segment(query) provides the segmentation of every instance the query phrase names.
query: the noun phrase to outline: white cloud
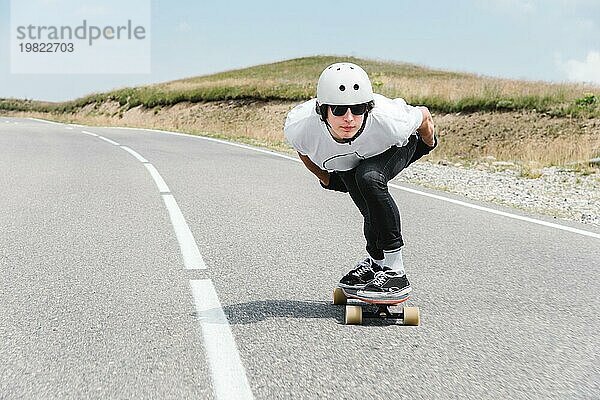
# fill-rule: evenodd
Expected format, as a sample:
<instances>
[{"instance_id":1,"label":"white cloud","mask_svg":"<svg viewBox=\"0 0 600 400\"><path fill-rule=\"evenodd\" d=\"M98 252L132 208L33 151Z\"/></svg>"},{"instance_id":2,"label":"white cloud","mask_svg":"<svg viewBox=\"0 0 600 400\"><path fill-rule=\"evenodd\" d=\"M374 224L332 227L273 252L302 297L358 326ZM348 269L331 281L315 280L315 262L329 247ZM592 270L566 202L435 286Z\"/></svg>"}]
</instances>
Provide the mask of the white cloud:
<instances>
[{"instance_id":1,"label":"white cloud","mask_svg":"<svg viewBox=\"0 0 600 400\"><path fill-rule=\"evenodd\" d=\"M563 63L559 61L561 68L566 74L568 80L578 82L587 82L600 84L600 52L596 51L589 51L585 60L584 61L574 60L569 60Z\"/></svg>"}]
</instances>

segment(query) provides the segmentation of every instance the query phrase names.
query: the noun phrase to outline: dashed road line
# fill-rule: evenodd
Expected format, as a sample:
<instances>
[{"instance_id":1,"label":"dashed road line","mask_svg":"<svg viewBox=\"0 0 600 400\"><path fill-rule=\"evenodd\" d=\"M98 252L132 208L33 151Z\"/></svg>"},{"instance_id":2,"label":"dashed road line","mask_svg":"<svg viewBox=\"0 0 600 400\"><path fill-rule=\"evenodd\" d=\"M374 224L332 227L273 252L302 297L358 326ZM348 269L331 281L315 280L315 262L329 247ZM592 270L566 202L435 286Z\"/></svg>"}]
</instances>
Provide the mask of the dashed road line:
<instances>
[{"instance_id":1,"label":"dashed road line","mask_svg":"<svg viewBox=\"0 0 600 400\"><path fill-rule=\"evenodd\" d=\"M153 165L149 163L144 163L145 166L149 172L154 181L157 186L160 193L169 193L171 192L169 188L164 180Z\"/></svg>"},{"instance_id":2,"label":"dashed road line","mask_svg":"<svg viewBox=\"0 0 600 400\"><path fill-rule=\"evenodd\" d=\"M190 270L195 270L206 269L207 267L202 257L192 233L183 215L172 194L162 193L162 197L169 214L180 248L183 258L185 269Z\"/></svg>"},{"instance_id":3,"label":"dashed road line","mask_svg":"<svg viewBox=\"0 0 600 400\"><path fill-rule=\"evenodd\" d=\"M119 146L119 143L118 143L114 141L112 141L112 140L102 136L98 136L98 138L107 142L113 145L118 146Z\"/></svg>"},{"instance_id":4,"label":"dashed road line","mask_svg":"<svg viewBox=\"0 0 600 400\"><path fill-rule=\"evenodd\" d=\"M212 281L208 279L202 280L190 280L190 285L199 323L201 328L204 347L211 372L214 394L216 399L221 400L233 399L252 400L253 396L230 326L221 305ZM170 217L182 255L185 269L192 270L207 269L194 237L175 199L166 183L156 168L141 155L129 147L120 145L116 142L102 136L83 130L82 133L97 137L107 142L118 146L133 156L146 167L154 181L162 197Z\"/></svg>"},{"instance_id":5,"label":"dashed road line","mask_svg":"<svg viewBox=\"0 0 600 400\"><path fill-rule=\"evenodd\" d=\"M190 281L193 296L197 313L197 317L200 324L207 357L210 367L216 399L253 399L253 395L232 333L213 284L209 278L204 280L194 280Z\"/></svg>"},{"instance_id":6,"label":"dashed road line","mask_svg":"<svg viewBox=\"0 0 600 400\"><path fill-rule=\"evenodd\" d=\"M40 122L63 126L67 124L56 122L54 121L41 119L37 118L29 117L28 119Z\"/></svg>"},{"instance_id":7,"label":"dashed road line","mask_svg":"<svg viewBox=\"0 0 600 400\"><path fill-rule=\"evenodd\" d=\"M130 153L132 155L139 161L143 163L148 163L148 161L144 158L141 155L130 148L126 146L121 145L121 148L126 151Z\"/></svg>"}]
</instances>

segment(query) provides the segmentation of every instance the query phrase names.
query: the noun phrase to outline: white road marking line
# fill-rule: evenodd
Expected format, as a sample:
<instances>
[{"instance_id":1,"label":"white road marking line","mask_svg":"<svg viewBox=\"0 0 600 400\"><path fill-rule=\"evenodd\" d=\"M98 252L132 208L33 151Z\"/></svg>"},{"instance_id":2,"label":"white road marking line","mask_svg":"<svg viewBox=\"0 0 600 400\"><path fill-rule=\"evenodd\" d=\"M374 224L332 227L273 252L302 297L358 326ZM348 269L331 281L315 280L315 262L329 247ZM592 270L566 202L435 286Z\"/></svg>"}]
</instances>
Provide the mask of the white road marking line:
<instances>
[{"instance_id":1,"label":"white road marking line","mask_svg":"<svg viewBox=\"0 0 600 400\"><path fill-rule=\"evenodd\" d=\"M162 197L169 214L171 222L177 238L184 263L184 268L190 270L203 269L207 268L191 231L177 203L172 195L168 186L156 168L138 153L126 146L118 145L124 150L130 153L137 159L144 164L154 181ZM95 135L100 139L117 144L117 143L98 135ZM86 130L81 132L94 135Z\"/></svg>"},{"instance_id":2,"label":"white road marking line","mask_svg":"<svg viewBox=\"0 0 600 400\"><path fill-rule=\"evenodd\" d=\"M152 164L145 164L145 166L154 180L158 188L160 193L170 193L170 190L163 178Z\"/></svg>"},{"instance_id":3,"label":"white road marking line","mask_svg":"<svg viewBox=\"0 0 600 400\"><path fill-rule=\"evenodd\" d=\"M141 155L130 148L122 145L123 146L120 146L122 149L128 152L132 155L139 161L143 163L148 163L148 161L144 158Z\"/></svg>"},{"instance_id":4,"label":"white road marking line","mask_svg":"<svg viewBox=\"0 0 600 400\"><path fill-rule=\"evenodd\" d=\"M103 129L115 129L134 130L138 130L154 132L172 135L177 136L188 137L186 138L192 137L204 140L225 144L230 146L242 148L254 151L272 155L277 157L286 159L297 162L302 162L297 158L285 155L275 152L254 147L251 146L214 138L181 133L161 130L155 129L141 128L123 127L97 127Z\"/></svg>"},{"instance_id":5,"label":"white road marking line","mask_svg":"<svg viewBox=\"0 0 600 400\"><path fill-rule=\"evenodd\" d=\"M211 371L215 399L221 400L238 399L242 400L254 398L229 325L211 280L191 280L190 284L202 332L204 345ZM138 153L126 146L119 146L131 154L144 164L153 178L161 194L166 207L178 241L186 269L207 269L192 233L179 207L164 180L153 165L149 163ZM90 132L82 132L105 140L107 139Z\"/></svg>"},{"instance_id":6,"label":"white road marking line","mask_svg":"<svg viewBox=\"0 0 600 400\"><path fill-rule=\"evenodd\" d=\"M96 134L91 132L86 131L82 131L82 133L92 136L97 137L100 136Z\"/></svg>"},{"instance_id":7,"label":"white road marking line","mask_svg":"<svg viewBox=\"0 0 600 400\"><path fill-rule=\"evenodd\" d=\"M390 184L391 187L424 196L434 198L439 200L457 204L484 212L488 212L532 223L546 226L573 233L595 238L600 238L600 234L593 232L566 226L554 223L547 222L533 218L525 217L510 213L494 210L490 208L479 206L475 204L460 201L438 195L434 195L421 191L399 186L394 184ZM278 157L290 160L295 162L302 163L298 158L288 156L274 152L236 143L234 143L223 140L194 135L180 133L154 129L123 127L97 127L103 129L124 129L145 131L163 133L178 136L182 136L221 143L227 145L247 149L253 151L269 154ZM54 122L41 120L40 121L53 123Z\"/></svg>"},{"instance_id":8,"label":"white road marking line","mask_svg":"<svg viewBox=\"0 0 600 400\"><path fill-rule=\"evenodd\" d=\"M102 136L97 136L98 138L107 142L114 145L119 146L119 143L118 143L107 138Z\"/></svg>"},{"instance_id":9,"label":"white road marking line","mask_svg":"<svg viewBox=\"0 0 600 400\"><path fill-rule=\"evenodd\" d=\"M211 372L215 398L219 400L240 399L254 399L253 395L230 327L219 300L215 288L210 279L204 280L190 280L191 288L202 332L203 341Z\"/></svg>"},{"instance_id":10,"label":"white road marking line","mask_svg":"<svg viewBox=\"0 0 600 400\"><path fill-rule=\"evenodd\" d=\"M169 215L182 255L185 269L189 270L206 269L207 267L203 259L191 230L182 213L169 188L162 177L153 165L148 163L143 163L149 172L162 195L163 200L168 211Z\"/></svg>"},{"instance_id":11,"label":"white road marking line","mask_svg":"<svg viewBox=\"0 0 600 400\"><path fill-rule=\"evenodd\" d=\"M207 267L203 259L193 235L181 211L172 194L168 194L162 194L163 200L167 208L180 248L183 258L185 269L190 270L206 269Z\"/></svg>"},{"instance_id":12,"label":"white road marking line","mask_svg":"<svg viewBox=\"0 0 600 400\"><path fill-rule=\"evenodd\" d=\"M66 129L69 130L73 130L74 128L70 126L67 126Z\"/></svg>"},{"instance_id":13,"label":"white road marking line","mask_svg":"<svg viewBox=\"0 0 600 400\"><path fill-rule=\"evenodd\" d=\"M53 121L30 117L28 119L40 122L52 124L59 125L65 125L62 123L60 123Z\"/></svg>"},{"instance_id":14,"label":"white road marking line","mask_svg":"<svg viewBox=\"0 0 600 400\"><path fill-rule=\"evenodd\" d=\"M575 228L570 227L548 222L528 217L518 215L485 207L470 203L420 191L414 189L398 186L399 185L389 183L388 185L391 187L408 192L417 194L444 201L466 207L514 219L562 230L582 235L600 239L600 234Z\"/></svg>"}]
</instances>

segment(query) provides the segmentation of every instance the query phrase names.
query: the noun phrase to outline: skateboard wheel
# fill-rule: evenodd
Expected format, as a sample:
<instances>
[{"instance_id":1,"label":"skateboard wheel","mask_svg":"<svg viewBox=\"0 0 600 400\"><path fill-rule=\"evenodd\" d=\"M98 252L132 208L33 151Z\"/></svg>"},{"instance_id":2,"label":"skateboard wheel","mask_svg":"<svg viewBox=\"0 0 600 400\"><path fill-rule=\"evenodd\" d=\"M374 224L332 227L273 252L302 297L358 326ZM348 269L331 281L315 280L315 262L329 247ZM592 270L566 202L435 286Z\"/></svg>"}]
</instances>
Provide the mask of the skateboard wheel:
<instances>
[{"instance_id":1,"label":"skateboard wheel","mask_svg":"<svg viewBox=\"0 0 600 400\"><path fill-rule=\"evenodd\" d=\"M335 288L333 291L333 304L337 305L342 304L346 304L347 302L347 297L341 288Z\"/></svg>"},{"instance_id":2,"label":"skateboard wheel","mask_svg":"<svg viewBox=\"0 0 600 400\"><path fill-rule=\"evenodd\" d=\"M403 307L403 311L404 319L403 317L404 325L414 326L418 326L420 323L420 315L419 308L417 307Z\"/></svg>"},{"instance_id":3,"label":"skateboard wheel","mask_svg":"<svg viewBox=\"0 0 600 400\"><path fill-rule=\"evenodd\" d=\"M345 315L345 324L348 325L358 325L362 324L362 307L360 306L348 305L346 306Z\"/></svg>"}]
</instances>

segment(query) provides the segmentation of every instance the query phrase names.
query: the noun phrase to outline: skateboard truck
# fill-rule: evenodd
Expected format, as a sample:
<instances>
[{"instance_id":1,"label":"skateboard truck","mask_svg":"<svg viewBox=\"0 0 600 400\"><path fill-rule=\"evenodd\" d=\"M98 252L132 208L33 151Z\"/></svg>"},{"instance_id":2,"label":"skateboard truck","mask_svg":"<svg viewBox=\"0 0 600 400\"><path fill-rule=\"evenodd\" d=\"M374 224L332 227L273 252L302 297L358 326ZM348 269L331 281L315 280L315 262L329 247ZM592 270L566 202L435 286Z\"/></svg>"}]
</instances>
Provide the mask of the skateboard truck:
<instances>
[{"instance_id":1,"label":"skateboard truck","mask_svg":"<svg viewBox=\"0 0 600 400\"><path fill-rule=\"evenodd\" d=\"M375 316L386 318L398 318L403 319L403 313L393 313L389 308L389 306L385 305L378 305L377 311L373 313L364 313L363 311L363 316L368 316L372 314Z\"/></svg>"},{"instance_id":2,"label":"skateboard truck","mask_svg":"<svg viewBox=\"0 0 600 400\"><path fill-rule=\"evenodd\" d=\"M335 288L333 294L333 304L345 304L345 324L362 324L364 318L373 318L396 319L403 320L404 325L418 326L420 323L420 313L418 307L402 307L402 312L392 312L389 307L397 305L407 300L409 296L396 302L383 304L375 301L371 303L353 297L340 288ZM363 311L363 307L371 304L376 305L378 309L374 312L370 311ZM348 299L353 299L359 301L359 304L348 304Z\"/></svg>"}]
</instances>

